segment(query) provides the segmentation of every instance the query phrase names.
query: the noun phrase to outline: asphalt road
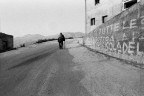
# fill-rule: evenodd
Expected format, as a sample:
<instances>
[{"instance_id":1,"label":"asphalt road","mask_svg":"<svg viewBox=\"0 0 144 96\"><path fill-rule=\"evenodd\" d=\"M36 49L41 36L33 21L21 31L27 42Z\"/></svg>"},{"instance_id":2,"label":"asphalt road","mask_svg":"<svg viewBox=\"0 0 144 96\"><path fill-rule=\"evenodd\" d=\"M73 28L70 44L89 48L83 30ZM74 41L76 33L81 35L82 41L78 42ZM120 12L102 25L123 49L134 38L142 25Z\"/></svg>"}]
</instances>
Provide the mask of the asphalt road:
<instances>
[{"instance_id":1,"label":"asphalt road","mask_svg":"<svg viewBox=\"0 0 144 96\"><path fill-rule=\"evenodd\" d=\"M84 73L80 71L72 71L72 67L76 65L72 62L73 57L69 54L68 49L64 49L62 50L58 49L58 45L56 41L52 43L46 43L38 45L35 45L24 48L10 52L4 53L0 55L0 63L1 67L0 74L0 96L91 96L84 87L80 84L80 80L84 77ZM72 43L70 42L69 42L67 43Z\"/></svg>"},{"instance_id":2,"label":"asphalt road","mask_svg":"<svg viewBox=\"0 0 144 96\"><path fill-rule=\"evenodd\" d=\"M126 63L115 59L116 58L111 58L101 54L92 52L83 47L79 45L77 40L68 40L66 43L66 48L61 51L58 47L58 42L49 42L30 46L16 50L0 54L0 96L143 96L144 92L143 90L144 88L144 70L130 65Z\"/></svg>"}]
</instances>

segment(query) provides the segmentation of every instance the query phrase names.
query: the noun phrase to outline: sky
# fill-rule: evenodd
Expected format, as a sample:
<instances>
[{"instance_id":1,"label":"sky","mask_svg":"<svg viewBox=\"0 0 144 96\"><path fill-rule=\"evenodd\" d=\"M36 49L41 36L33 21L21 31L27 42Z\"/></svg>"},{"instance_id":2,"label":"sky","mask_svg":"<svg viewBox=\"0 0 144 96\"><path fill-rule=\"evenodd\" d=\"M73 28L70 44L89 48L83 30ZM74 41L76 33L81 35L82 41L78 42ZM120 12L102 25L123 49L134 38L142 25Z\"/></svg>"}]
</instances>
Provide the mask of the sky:
<instances>
[{"instance_id":1,"label":"sky","mask_svg":"<svg viewBox=\"0 0 144 96\"><path fill-rule=\"evenodd\" d=\"M59 34L57 33L64 32L84 32L85 30L85 10L84 5L85 7L84 0L0 0L0 31L7 34L14 35L14 37L20 37L29 34L40 34L45 36Z\"/></svg>"}]
</instances>

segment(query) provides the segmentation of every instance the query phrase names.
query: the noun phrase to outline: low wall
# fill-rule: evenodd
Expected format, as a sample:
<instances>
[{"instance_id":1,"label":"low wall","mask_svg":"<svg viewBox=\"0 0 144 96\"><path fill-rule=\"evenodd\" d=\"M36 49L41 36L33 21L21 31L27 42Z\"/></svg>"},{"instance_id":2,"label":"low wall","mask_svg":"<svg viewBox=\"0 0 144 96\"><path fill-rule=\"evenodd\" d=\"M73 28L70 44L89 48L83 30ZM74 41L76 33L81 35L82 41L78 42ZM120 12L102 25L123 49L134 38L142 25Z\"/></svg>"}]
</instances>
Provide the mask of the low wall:
<instances>
[{"instance_id":1,"label":"low wall","mask_svg":"<svg viewBox=\"0 0 144 96\"><path fill-rule=\"evenodd\" d=\"M113 18L105 23L98 27L94 30L87 34L87 36L85 42L86 46L95 50L118 58L127 60L135 62L144 64L144 3L140 2L130 8L117 15Z\"/></svg>"}]
</instances>

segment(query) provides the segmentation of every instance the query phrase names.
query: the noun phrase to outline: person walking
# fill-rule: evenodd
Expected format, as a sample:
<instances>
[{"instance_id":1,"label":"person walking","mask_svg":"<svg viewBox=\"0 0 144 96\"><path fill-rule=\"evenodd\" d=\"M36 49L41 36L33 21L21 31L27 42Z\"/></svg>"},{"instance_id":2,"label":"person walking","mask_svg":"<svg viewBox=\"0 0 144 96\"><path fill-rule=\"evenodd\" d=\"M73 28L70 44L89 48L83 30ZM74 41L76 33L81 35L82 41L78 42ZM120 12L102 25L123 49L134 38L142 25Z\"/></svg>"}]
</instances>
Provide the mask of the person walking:
<instances>
[{"instance_id":1,"label":"person walking","mask_svg":"<svg viewBox=\"0 0 144 96\"><path fill-rule=\"evenodd\" d=\"M59 46L60 49L63 49L63 42L65 45L65 37L61 32L58 38Z\"/></svg>"}]
</instances>

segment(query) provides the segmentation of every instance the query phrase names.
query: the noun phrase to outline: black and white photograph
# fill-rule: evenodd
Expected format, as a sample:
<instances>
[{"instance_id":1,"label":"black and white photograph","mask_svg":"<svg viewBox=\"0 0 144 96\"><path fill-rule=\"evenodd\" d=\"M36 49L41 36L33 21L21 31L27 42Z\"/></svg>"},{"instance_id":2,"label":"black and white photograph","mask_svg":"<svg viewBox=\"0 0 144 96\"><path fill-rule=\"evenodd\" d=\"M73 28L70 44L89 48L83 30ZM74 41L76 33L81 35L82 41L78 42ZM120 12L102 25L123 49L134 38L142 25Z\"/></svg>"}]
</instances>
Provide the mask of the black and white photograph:
<instances>
[{"instance_id":1,"label":"black and white photograph","mask_svg":"<svg viewBox=\"0 0 144 96\"><path fill-rule=\"evenodd\" d=\"M144 96L144 0L0 0L0 96Z\"/></svg>"}]
</instances>

